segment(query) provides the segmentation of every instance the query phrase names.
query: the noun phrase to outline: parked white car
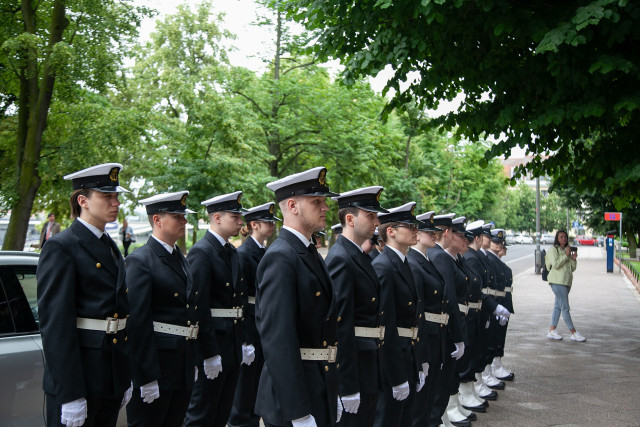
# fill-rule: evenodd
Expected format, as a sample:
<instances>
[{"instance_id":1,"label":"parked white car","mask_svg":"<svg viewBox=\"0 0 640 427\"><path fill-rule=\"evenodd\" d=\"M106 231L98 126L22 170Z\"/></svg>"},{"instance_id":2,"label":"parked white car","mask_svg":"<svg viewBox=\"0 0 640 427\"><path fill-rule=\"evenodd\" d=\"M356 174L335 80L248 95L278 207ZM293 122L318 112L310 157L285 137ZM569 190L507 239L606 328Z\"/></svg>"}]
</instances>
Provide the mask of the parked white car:
<instances>
[{"instance_id":1,"label":"parked white car","mask_svg":"<svg viewBox=\"0 0 640 427\"><path fill-rule=\"evenodd\" d=\"M540 243L545 244L553 244L553 243L555 239L555 235L553 234L542 234L541 238L540 239Z\"/></svg>"},{"instance_id":2,"label":"parked white car","mask_svg":"<svg viewBox=\"0 0 640 427\"><path fill-rule=\"evenodd\" d=\"M534 242L532 237L526 234L516 234L514 239L515 243L522 244L531 244Z\"/></svg>"}]
</instances>

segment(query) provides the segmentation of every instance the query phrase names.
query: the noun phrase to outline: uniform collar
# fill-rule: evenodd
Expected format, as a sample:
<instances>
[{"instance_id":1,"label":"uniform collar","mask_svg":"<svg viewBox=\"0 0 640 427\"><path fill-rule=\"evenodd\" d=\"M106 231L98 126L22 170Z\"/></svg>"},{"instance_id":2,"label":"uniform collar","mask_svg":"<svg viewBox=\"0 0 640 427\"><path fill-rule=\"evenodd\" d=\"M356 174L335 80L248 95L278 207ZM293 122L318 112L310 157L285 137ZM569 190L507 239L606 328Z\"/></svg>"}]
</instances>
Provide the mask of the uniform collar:
<instances>
[{"instance_id":1,"label":"uniform collar","mask_svg":"<svg viewBox=\"0 0 640 427\"><path fill-rule=\"evenodd\" d=\"M400 258L403 263L404 263L406 256L405 254L404 254L399 250L389 245L387 245L387 247L395 252Z\"/></svg>"},{"instance_id":2,"label":"uniform collar","mask_svg":"<svg viewBox=\"0 0 640 427\"><path fill-rule=\"evenodd\" d=\"M228 241L224 239L218 234L212 230L210 229L208 229L208 233L209 231L219 242L221 246L225 246L226 243L228 243Z\"/></svg>"},{"instance_id":3,"label":"uniform collar","mask_svg":"<svg viewBox=\"0 0 640 427\"><path fill-rule=\"evenodd\" d=\"M152 235L151 237L152 237L166 249L169 254L172 254L174 249L174 248L158 238L156 236Z\"/></svg>"},{"instance_id":4,"label":"uniform collar","mask_svg":"<svg viewBox=\"0 0 640 427\"><path fill-rule=\"evenodd\" d=\"M104 231L90 224L86 221L78 217L77 220L87 228L99 239L101 238L103 234L107 234Z\"/></svg>"},{"instance_id":5,"label":"uniform collar","mask_svg":"<svg viewBox=\"0 0 640 427\"><path fill-rule=\"evenodd\" d=\"M363 253L363 251L362 247L354 242L350 239L343 235L342 235L344 238L345 239L356 247L357 247L360 252Z\"/></svg>"},{"instance_id":6,"label":"uniform collar","mask_svg":"<svg viewBox=\"0 0 640 427\"><path fill-rule=\"evenodd\" d=\"M420 254L421 255L426 259L428 260L427 255L419 250L413 247L411 247L411 250L413 250Z\"/></svg>"},{"instance_id":7,"label":"uniform collar","mask_svg":"<svg viewBox=\"0 0 640 427\"><path fill-rule=\"evenodd\" d=\"M254 238L256 237L250 236L254 241L257 245L258 247L263 249L266 247L260 243L257 239Z\"/></svg>"},{"instance_id":8,"label":"uniform collar","mask_svg":"<svg viewBox=\"0 0 640 427\"><path fill-rule=\"evenodd\" d=\"M282 229L283 228L287 230L293 234L298 238L299 238L305 247L307 247L311 244L313 244L311 241L306 238L303 234L296 230L286 225L283 225Z\"/></svg>"}]
</instances>

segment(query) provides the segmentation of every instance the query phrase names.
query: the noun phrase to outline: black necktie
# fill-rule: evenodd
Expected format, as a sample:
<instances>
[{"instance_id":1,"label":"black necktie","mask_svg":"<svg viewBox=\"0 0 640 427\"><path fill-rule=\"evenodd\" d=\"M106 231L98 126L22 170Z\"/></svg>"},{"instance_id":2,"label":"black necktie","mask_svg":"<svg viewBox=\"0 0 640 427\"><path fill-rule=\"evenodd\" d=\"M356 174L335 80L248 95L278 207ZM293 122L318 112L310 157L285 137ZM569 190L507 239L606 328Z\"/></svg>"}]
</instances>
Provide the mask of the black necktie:
<instances>
[{"instance_id":1,"label":"black necktie","mask_svg":"<svg viewBox=\"0 0 640 427\"><path fill-rule=\"evenodd\" d=\"M172 260L174 264L178 269L180 271L184 273L185 273L185 270L182 264L182 256L183 255L179 254L178 250L174 248L171 255Z\"/></svg>"},{"instance_id":2,"label":"black necktie","mask_svg":"<svg viewBox=\"0 0 640 427\"><path fill-rule=\"evenodd\" d=\"M111 254L113 258L116 263L118 262L116 255L112 249L110 241L110 238L106 235L108 234L103 233L100 239L107 248L108 250Z\"/></svg>"},{"instance_id":3,"label":"black necktie","mask_svg":"<svg viewBox=\"0 0 640 427\"><path fill-rule=\"evenodd\" d=\"M264 256L264 255L266 252L266 248L262 247L260 247L259 250L260 255L263 256Z\"/></svg>"}]
</instances>

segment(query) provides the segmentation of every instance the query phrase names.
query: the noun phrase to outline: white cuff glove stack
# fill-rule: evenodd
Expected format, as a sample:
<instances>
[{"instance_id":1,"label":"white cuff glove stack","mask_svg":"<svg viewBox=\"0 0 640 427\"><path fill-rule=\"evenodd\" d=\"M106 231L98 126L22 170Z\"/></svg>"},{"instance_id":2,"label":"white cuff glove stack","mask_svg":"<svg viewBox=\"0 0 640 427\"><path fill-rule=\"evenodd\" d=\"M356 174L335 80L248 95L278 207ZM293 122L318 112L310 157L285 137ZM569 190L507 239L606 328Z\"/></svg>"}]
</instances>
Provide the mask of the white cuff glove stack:
<instances>
[{"instance_id":1,"label":"white cuff glove stack","mask_svg":"<svg viewBox=\"0 0 640 427\"><path fill-rule=\"evenodd\" d=\"M160 393L158 384L157 380L156 380L140 387L140 391L142 400L146 403L152 403L156 399L160 397Z\"/></svg>"},{"instance_id":2,"label":"white cuff glove stack","mask_svg":"<svg viewBox=\"0 0 640 427\"><path fill-rule=\"evenodd\" d=\"M255 349L253 345L249 344L242 344L242 360L241 364L251 365L255 358Z\"/></svg>"},{"instance_id":3,"label":"white cuff glove stack","mask_svg":"<svg viewBox=\"0 0 640 427\"><path fill-rule=\"evenodd\" d=\"M494 314L497 316L503 316L507 318L507 319L510 317L511 313L503 306L499 304L498 304L493 314Z\"/></svg>"},{"instance_id":4,"label":"white cuff glove stack","mask_svg":"<svg viewBox=\"0 0 640 427\"><path fill-rule=\"evenodd\" d=\"M294 420L291 421L293 427L317 427L314 417L311 415L307 415L307 416Z\"/></svg>"},{"instance_id":5,"label":"white cuff glove stack","mask_svg":"<svg viewBox=\"0 0 640 427\"><path fill-rule=\"evenodd\" d=\"M342 397L339 397L339 401L341 401L345 411L349 413L356 414L358 410L360 403L360 392L354 394Z\"/></svg>"},{"instance_id":6,"label":"white cuff glove stack","mask_svg":"<svg viewBox=\"0 0 640 427\"><path fill-rule=\"evenodd\" d=\"M338 396L337 401L337 410L336 423L339 423L343 414L344 406L341 400L340 396Z\"/></svg>"},{"instance_id":7,"label":"white cuff glove stack","mask_svg":"<svg viewBox=\"0 0 640 427\"><path fill-rule=\"evenodd\" d=\"M61 407L61 423L69 427L78 427L83 425L87 417L87 402L85 398L81 398L74 401L62 404Z\"/></svg>"},{"instance_id":8,"label":"white cuff glove stack","mask_svg":"<svg viewBox=\"0 0 640 427\"><path fill-rule=\"evenodd\" d=\"M126 406L129 402L132 396L133 386L132 382L130 386L127 390L126 390L123 396L123 400L122 398L120 409L121 409Z\"/></svg>"},{"instance_id":9,"label":"white cuff glove stack","mask_svg":"<svg viewBox=\"0 0 640 427\"><path fill-rule=\"evenodd\" d=\"M211 380L215 379L219 374L222 370L221 360L221 356L217 355L215 356L204 360L203 367L206 377Z\"/></svg>"},{"instance_id":10,"label":"white cuff glove stack","mask_svg":"<svg viewBox=\"0 0 640 427\"><path fill-rule=\"evenodd\" d=\"M418 372L419 376L419 381L416 385L416 392L420 392L422 388L423 388L425 384L425 380L427 375L424 371L420 371Z\"/></svg>"},{"instance_id":11,"label":"white cuff glove stack","mask_svg":"<svg viewBox=\"0 0 640 427\"><path fill-rule=\"evenodd\" d=\"M465 348L464 342L454 343L456 349L455 351L451 353L451 357L457 360L458 360L463 356Z\"/></svg>"},{"instance_id":12,"label":"white cuff glove stack","mask_svg":"<svg viewBox=\"0 0 640 427\"><path fill-rule=\"evenodd\" d=\"M508 317L500 315L498 321L499 319L499 323L501 326L505 326L508 320Z\"/></svg>"},{"instance_id":13,"label":"white cuff glove stack","mask_svg":"<svg viewBox=\"0 0 640 427\"><path fill-rule=\"evenodd\" d=\"M408 396L409 396L410 392L408 381L405 381L405 382L399 385L395 386L392 387L392 392L393 398L399 401L405 400Z\"/></svg>"}]
</instances>

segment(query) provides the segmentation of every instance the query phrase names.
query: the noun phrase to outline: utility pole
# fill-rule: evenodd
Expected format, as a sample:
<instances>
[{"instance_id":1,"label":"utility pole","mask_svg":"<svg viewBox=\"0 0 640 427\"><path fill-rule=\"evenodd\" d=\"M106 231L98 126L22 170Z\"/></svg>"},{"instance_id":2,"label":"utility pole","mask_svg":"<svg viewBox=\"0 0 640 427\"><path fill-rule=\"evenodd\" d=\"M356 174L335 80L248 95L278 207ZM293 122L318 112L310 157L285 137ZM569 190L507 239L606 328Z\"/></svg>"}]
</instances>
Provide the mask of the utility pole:
<instances>
[{"instance_id":1,"label":"utility pole","mask_svg":"<svg viewBox=\"0 0 640 427\"><path fill-rule=\"evenodd\" d=\"M540 178L539 175L536 179L536 247L534 256L535 262L535 274L541 274L542 266L542 261L540 245L541 232L540 228Z\"/></svg>"}]
</instances>

